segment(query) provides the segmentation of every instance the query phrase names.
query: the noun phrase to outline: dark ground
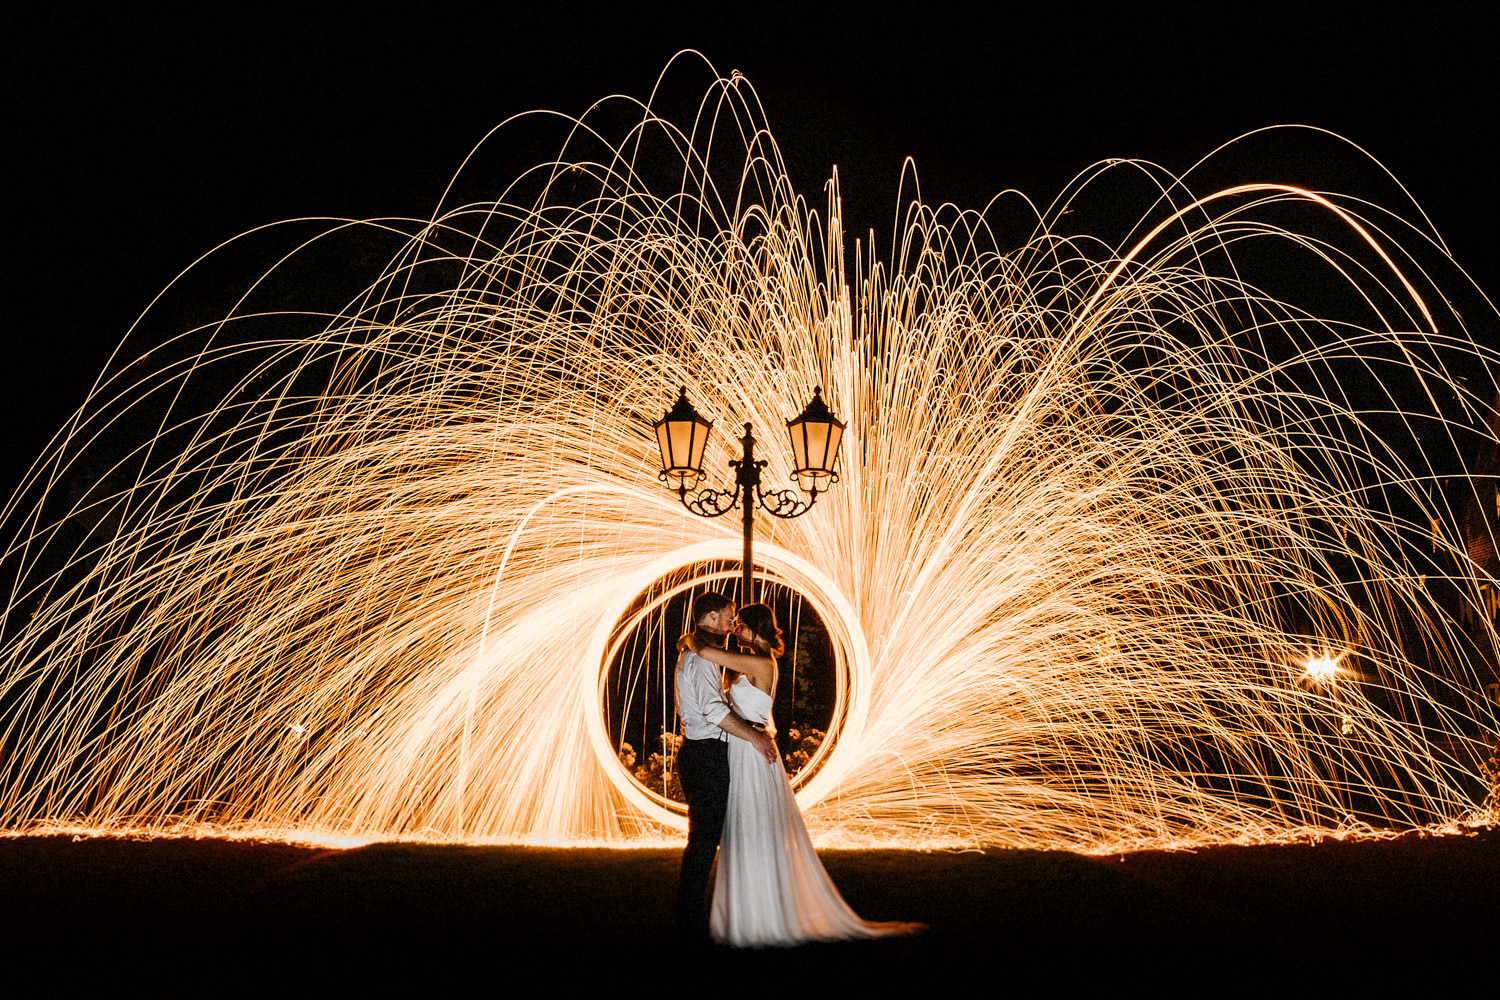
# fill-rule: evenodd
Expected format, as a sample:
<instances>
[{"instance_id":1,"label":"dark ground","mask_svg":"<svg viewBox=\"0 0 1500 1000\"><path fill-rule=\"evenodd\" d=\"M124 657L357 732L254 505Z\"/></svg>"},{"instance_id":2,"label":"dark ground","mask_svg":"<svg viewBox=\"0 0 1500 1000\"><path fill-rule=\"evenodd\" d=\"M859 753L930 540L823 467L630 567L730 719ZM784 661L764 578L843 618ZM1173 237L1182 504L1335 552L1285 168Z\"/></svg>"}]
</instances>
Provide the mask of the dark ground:
<instances>
[{"instance_id":1,"label":"dark ground","mask_svg":"<svg viewBox=\"0 0 1500 1000\"><path fill-rule=\"evenodd\" d=\"M868 918L924 920L932 930L916 938L760 952L712 948L683 958L673 946L669 923L678 852L377 844L348 851L216 840L0 839L0 948L9 985L45 975L51 991L80 995L87 983L130 994L349 991L481 986L505 995L582 981L627 994L649 991L680 997L690 979L719 984L703 995L800 992L805 988L873 983L876 993L911 992L944 983L1006 994L1344 995L1355 986L1381 994L1407 984L1427 995L1495 981L1500 941L1500 829L1459 836L1140 853L1102 858L1059 852L996 850L985 853L822 852L827 868L855 909Z\"/></svg>"}]
</instances>

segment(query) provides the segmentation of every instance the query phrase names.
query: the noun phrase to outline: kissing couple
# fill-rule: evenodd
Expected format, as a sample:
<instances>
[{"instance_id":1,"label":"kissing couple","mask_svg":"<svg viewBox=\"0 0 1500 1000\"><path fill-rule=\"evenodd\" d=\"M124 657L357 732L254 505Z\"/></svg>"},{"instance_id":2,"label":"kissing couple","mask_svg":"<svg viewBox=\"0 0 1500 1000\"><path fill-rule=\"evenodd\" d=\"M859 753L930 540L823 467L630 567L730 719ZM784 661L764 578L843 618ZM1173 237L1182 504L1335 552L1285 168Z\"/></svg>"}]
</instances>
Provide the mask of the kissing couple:
<instances>
[{"instance_id":1,"label":"kissing couple","mask_svg":"<svg viewBox=\"0 0 1500 1000\"><path fill-rule=\"evenodd\" d=\"M688 838L682 861L675 917L679 935L691 940L711 939L737 947L760 947L905 934L924 929L922 924L865 922L846 904L815 853L774 742L771 709L777 682L777 657L785 650L773 610L762 603L739 608L721 593L705 592L692 603L693 630L681 638L675 677L676 704L683 735L676 766L688 806ZM704 898L717 852L718 866L710 918L705 921ZM749 652L731 652L722 647L731 634Z\"/></svg>"}]
</instances>

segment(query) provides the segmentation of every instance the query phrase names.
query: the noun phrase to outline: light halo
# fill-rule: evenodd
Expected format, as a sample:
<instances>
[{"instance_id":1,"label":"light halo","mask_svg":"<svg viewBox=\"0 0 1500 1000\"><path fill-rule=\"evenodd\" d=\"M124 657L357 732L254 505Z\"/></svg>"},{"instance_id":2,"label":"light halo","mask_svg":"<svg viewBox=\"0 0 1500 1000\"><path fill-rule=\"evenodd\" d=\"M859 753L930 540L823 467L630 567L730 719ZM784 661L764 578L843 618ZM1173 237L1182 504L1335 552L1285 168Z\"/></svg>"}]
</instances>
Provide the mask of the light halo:
<instances>
[{"instance_id":1,"label":"light halo","mask_svg":"<svg viewBox=\"0 0 1500 1000\"><path fill-rule=\"evenodd\" d=\"M786 585L812 604L829 630L836 660L836 691L832 722L827 738L807 766L814 776L797 790L798 804L805 810L825 798L837 788L839 778L852 765L855 753L848 750L840 755L838 745L858 746L869 704L864 692L871 670L869 651L857 613L833 581L809 561L780 546L762 543L756 549L757 577ZM600 665L594 697L601 700L608 680L609 668L634 623L626 620L631 605L646 588L671 572L708 561L732 559L739 554L739 543L727 538L701 542L664 554L617 582L592 634L582 662ZM682 807L643 787L623 767L605 729L603 710L589 713L588 738L602 768L623 798L650 820L672 829L686 830L686 814ZM696 576L659 597L663 601L706 580ZM729 570L708 575L707 579L729 579L738 574Z\"/></svg>"}]
</instances>

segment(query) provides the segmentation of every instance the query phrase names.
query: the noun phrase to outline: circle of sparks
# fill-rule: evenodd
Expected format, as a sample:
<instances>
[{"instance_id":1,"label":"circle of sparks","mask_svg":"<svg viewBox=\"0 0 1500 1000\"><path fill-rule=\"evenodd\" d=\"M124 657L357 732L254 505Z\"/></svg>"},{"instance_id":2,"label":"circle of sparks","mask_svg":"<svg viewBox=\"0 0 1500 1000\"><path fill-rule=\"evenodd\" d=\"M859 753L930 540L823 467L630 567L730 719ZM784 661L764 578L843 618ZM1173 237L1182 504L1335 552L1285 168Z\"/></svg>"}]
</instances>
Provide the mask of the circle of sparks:
<instances>
[{"instance_id":1,"label":"circle of sparks","mask_svg":"<svg viewBox=\"0 0 1500 1000\"><path fill-rule=\"evenodd\" d=\"M1399 222L1365 204L1283 184L1250 182L1195 197L1190 181L1143 163L1116 163L1083 176L1004 253L982 215L913 204L887 258L846 246L836 179L821 213L796 196L748 84L738 74L716 81L686 129L620 98L577 120L559 158L524 173L501 195L443 207L431 219L334 225L285 256L223 317L109 371L6 510L13 533L0 693L0 825L177 826L474 840L622 842L659 835L675 816L625 778L599 716L599 684L618 616L663 569L735 554L733 528L692 519L657 481L651 425L684 385L706 413L773 428L818 386L848 425L839 482L806 517L761 528L766 565L815 601L849 658L841 736L798 800L824 843L992 844L1099 849L1283 836L1308 828L1429 824L1459 819L1475 807L1463 749L1495 738L1495 709L1470 695L1497 640L1492 618L1462 629L1425 579L1448 580L1452 606L1484 610L1496 583L1465 558L1451 505L1431 492L1469 443L1494 440L1500 423L1447 367L1455 359L1493 373L1496 354L1475 344L1409 254L1387 235ZM1155 185L1139 225L1118 245L1059 231L1076 200L1119 170ZM1361 320L1325 319L1256 287L1248 263L1268 247L1356 299ZM1290 673L1312 638L1358 655L1367 675L1329 695ZM312 304L344 269L322 270L337 247L385 265L333 309ZM1352 371L1381 402L1357 409L1340 380ZM717 440L705 467L725 469L731 451ZM1311 213L1323 221L1306 235L1285 222ZM792 467L769 441L770 470Z\"/></svg>"},{"instance_id":2,"label":"circle of sparks","mask_svg":"<svg viewBox=\"0 0 1500 1000\"><path fill-rule=\"evenodd\" d=\"M836 750L840 743L860 747L867 706L859 694L870 687L870 660L859 617L844 599L837 585L813 564L779 547L769 546L757 553L758 571L789 586L810 601L829 630L837 662L835 696L829 737L804 769L814 777L802 784L801 794L812 799L824 797L839 786L840 776L853 766L853 754ZM653 581L672 571L699 562L737 556L738 542L718 540L688 546L617 580L608 608L593 636L584 662L600 665L595 711L590 715L589 737L597 759L607 771L616 791L652 821L664 827L686 830L686 817L682 805L642 787L619 763L617 748L611 744L598 704L624 634L638 622L627 618L619 625L621 615ZM737 576L737 572L724 571L722 579ZM663 603L675 593L668 591L660 596Z\"/></svg>"}]
</instances>

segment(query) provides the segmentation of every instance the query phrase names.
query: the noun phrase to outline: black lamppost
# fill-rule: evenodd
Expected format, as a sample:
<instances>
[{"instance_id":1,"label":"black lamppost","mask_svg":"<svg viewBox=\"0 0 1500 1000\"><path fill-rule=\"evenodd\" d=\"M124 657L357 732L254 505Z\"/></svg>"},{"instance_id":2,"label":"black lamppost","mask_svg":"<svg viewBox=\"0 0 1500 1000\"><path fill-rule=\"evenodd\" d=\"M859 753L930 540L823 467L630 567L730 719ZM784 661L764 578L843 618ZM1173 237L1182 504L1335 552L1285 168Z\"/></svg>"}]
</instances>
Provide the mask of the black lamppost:
<instances>
[{"instance_id":1,"label":"black lamppost","mask_svg":"<svg viewBox=\"0 0 1500 1000\"><path fill-rule=\"evenodd\" d=\"M821 387L815 388L813 398L801 415L787 422L795 466L792 473L807 496L805 501L790 490L762 489L761 470L768 462L754 459L754 439L749 422L744 425L742 458L728 463L737 470L734 489L706 487L693 492L703 477L702 459L713 424L694 410L683 387L676 403L654 426L662 458L660 478L676 490L685 508L702 517L719 517L740 505L743 513L743 552L741 604L754 601L752 577L753 512L757 504L773 516L789 520L809 511L820 493L839 478L834 468L845 425L830 412L821 396Z\"/></svg>"}]
</instances>

